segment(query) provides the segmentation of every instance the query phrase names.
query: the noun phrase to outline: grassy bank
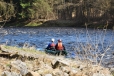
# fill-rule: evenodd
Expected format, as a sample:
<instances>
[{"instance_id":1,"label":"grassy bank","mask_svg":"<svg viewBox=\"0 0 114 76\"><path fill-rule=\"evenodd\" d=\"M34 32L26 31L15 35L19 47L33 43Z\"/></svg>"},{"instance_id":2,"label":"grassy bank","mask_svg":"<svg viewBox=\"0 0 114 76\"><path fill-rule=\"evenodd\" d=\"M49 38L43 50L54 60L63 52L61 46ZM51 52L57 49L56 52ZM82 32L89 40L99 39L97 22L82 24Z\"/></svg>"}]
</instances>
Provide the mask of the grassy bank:
<instances>
[{"instance_id":1,"label":"grassy bank","mask_svg":"<svg viewBox=\"0 0 114 76\"><path fill-rule=\"evenodd\" d=\"M34 47L27 48L25 47L20 48L15 46L11 46L1 45L2 50L6 50L7 51L8 50L14 52L25 52L35 54L40 54L44 55L46 53L44 52L36 50Z\"/></svg>"},{"instance_id":2,"label":"grassy bank","mask_svg":"<svg viewBox=\"0 0 114 76\"><path fill-rule=\"evenodd\" d=\"M2 51L3 49L6 53L6 51L10 53L12 52L12 54L10 56L14 53L17 52L18 52L19 55L19 51L20 53L21 51L20 56L23 51L24 55L24 58L27 54L29 56L30 54L29 53L33 54L31 55L36 55L37 53L38 57L36 57L36 58L32 60L26 59L22 62L19 63L21 64L22 63L27 65L23 65L23 67L26 66L28 68L29 72L30 75L28 75L28 73L24 76L36 76L36 73L39 76L45 76L46 74L50 74L52 76L58 76L59 73L59 76L65 76L63 75L74 76L95 76L97 75L102 76L100 75L113 76L110 73L109 69L98 65L89 64L89 62L82 61L73 59L72 61L72 59L68 59L61 56L53 56L45 54L39 51L39 52L37 51L33 48L21 48L9 46L1 45ZM10 69L8 69L9 70L12 70L9 72L16 72L17 74L17 70L14 65L13 62L17 63L18 61L14 58L15 59L11 59L6 57L5 58L3 57L1 58L0 56L0 60L1 59L5 61L2 61L0 67L1 65L0 75L1 73L1 72L6 71L7 71L8 70L7 69L2 69L2 68L6 68L10 67ZM22 65L20 65L19 64L15 66L18 66L19 65L19 67ZM26 68L21 68L22 69L21 71L25 69ZM2 53L4 52L0 53L0 54L4 54ZM18 72L19 74L19 69ZM5 76L7 76L6 74Z\"/></svg>"},{"instance_id":3,"label":"grassy bank","mask_svg":"<svg viewBox=\"0 0 114 76\"><path fill-rule=\"evenodd\" d=\"M100 29L105 28L106 29L107 28L112 29L113 27L113 25L104 24L99 22L84 23L79 22L75 20L56 20L42 21L38 21L34 20L32 21L22 21L8 22L3 26L8 27L81 27L86 28L86 26L89 28L96 28Z\"/></svg>"}]
</instances>

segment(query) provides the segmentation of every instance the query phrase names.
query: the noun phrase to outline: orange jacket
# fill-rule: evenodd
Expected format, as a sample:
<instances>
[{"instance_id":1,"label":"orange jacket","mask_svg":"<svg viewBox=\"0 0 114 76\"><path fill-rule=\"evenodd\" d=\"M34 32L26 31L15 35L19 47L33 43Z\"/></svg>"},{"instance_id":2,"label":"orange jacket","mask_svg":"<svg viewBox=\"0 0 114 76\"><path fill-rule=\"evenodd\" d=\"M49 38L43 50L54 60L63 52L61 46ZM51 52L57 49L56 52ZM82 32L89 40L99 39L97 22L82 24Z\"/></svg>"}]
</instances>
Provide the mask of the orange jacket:
<instances>
[{"instance_id":1,"label":"orange jacket","mask_svg":"<svg viewBox=\"0 0 114 76\"><path fill-rule=\"evenodd\" d=\"M56 50L61 50L59 51L64 50L64 46L63 46L62 42L58 42L56 45Z\"/></svg>"},{"instance_id":2,"label":"orange jacket","mask_svg":"<svg viewBox=\"0 0 114 76\"><path fill-rule=\"evenodd\" d=\"M50 45L51 48L54 48L55 46L54 42L53 44L52 42Z\"/></svg>"}]
</instances>

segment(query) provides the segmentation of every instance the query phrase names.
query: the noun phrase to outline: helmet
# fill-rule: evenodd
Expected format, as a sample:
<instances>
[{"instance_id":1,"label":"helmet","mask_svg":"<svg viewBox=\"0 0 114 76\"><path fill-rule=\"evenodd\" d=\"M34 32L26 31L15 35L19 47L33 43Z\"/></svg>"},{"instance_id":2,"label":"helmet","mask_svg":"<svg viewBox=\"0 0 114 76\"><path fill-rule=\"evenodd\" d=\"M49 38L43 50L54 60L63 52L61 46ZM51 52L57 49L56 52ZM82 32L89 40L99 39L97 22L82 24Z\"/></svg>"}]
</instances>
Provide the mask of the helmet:
<instances>
[{"instance_id":1,"label":"helmet","mask_svg":"<svg viewBox=\"0 0 114 76\"><path fill-rule=\"evenodd\" d=\"M53 42L56 40L53 38L50 40Z\"/></svg>"},{"instance_id":2,"label":"helmet","mask_svg":"<svg viewBox=\"0 0 114 76\"><path fill-rule=\"evenodd\" d=\"M63 40L59 39L58 41L61 42Z\"/></svg>"}]
</instances>

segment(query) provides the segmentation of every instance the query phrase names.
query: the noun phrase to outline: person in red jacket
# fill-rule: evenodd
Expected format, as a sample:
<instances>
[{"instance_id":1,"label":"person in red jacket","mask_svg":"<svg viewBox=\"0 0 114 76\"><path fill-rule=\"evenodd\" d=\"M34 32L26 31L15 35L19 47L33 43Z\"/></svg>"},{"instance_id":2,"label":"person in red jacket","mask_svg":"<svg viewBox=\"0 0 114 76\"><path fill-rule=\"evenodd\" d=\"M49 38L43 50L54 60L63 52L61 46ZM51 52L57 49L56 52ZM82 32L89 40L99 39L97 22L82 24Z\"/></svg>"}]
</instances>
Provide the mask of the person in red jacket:
<instances>
[{"instance_id":1,"label":"person in red jacket","mask_svg":"<svg viewBox=\"0 0 114 76\"><path fill-rule=\"evenodd\" d=\"M60 53L66 55L67 55L67 53L64 45L63 44L61 39L59 39L57 45L56 43L55 48L58 52L58 55L60 55Z\"/></svg>"},{"instance_id":2,"label":"person in red jacket","mask_svg":"<svg viewBox=\"0 0 114 76\"><path fill-rule=\"evenodd\" d=\"M60 51L65 50L65 48L63 44L61 39L59 39L57 45L56 43L55 49Z\"/></svg>"}]
</instances>

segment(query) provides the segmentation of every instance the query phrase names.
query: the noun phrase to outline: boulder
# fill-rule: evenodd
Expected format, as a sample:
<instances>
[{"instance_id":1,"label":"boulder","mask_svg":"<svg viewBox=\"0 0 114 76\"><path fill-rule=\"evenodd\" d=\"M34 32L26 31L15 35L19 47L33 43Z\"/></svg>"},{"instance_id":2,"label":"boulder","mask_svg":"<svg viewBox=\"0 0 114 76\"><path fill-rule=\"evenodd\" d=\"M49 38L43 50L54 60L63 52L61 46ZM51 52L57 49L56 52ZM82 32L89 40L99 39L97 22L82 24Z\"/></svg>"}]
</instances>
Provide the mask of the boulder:
<instances>
[{"instance_id":1,"label":"boulder","mask_svg":"<svg viewBox=\"0 0 114 76\"><path fill-rule=\"evenodd\" d=\"M40 76L40 74L36 72L30 71L25 75L28 76Z\"/></svg>"},{"instance_id":2,"label":"boulder","mask_svg":"<svg viewBox=\"0 0 114 76\"><path fill-rule=\"evenodd\" d=\"M59 69L55 69L52 71L52 75L55 76L63 76L63 72Z\"/></svg>"},{"instance_id":3,"label":"boulder","mask_svg":"<svg viewBox=\"0 0 114 76\"><path fill-rule=\"evenodd\" d=\"M69 66L70 64L64 60L53 60L52 63L52 68L54 69L59 67L60 66Z\"/></svg>"},{"instance_id":4,"label":"boulder","mask_svg":"<svg viewBox=\"0 0 114 76\"><path fill-rule=\"evenodd\" d=\"M12 71L18 70L19 71L21 75L26 75L28 73L28 69L27 68L26 63L25 63L20 60L15 60L17 61L13 61L12 60L11 65L14 70Z\"/></svg>"},{"instance_id":5,"label":"boulder","mask_svg":"<svg viewBox=\"0 0 114 76\"><path fill-rule=\"evenodd\" d=\"M2 76L22 76L22 75L15 72L4 71L1 75Z\"/></svg>"},{"instance_id":6,"label":"boulder","mask_svg":"<svg viewBox=\"0 0 114 76\"><path fill-rule=\"evenodd\" d=\"M52 76L52 74L46 74L43 76Z\"/></svg>"}]
</instances>

